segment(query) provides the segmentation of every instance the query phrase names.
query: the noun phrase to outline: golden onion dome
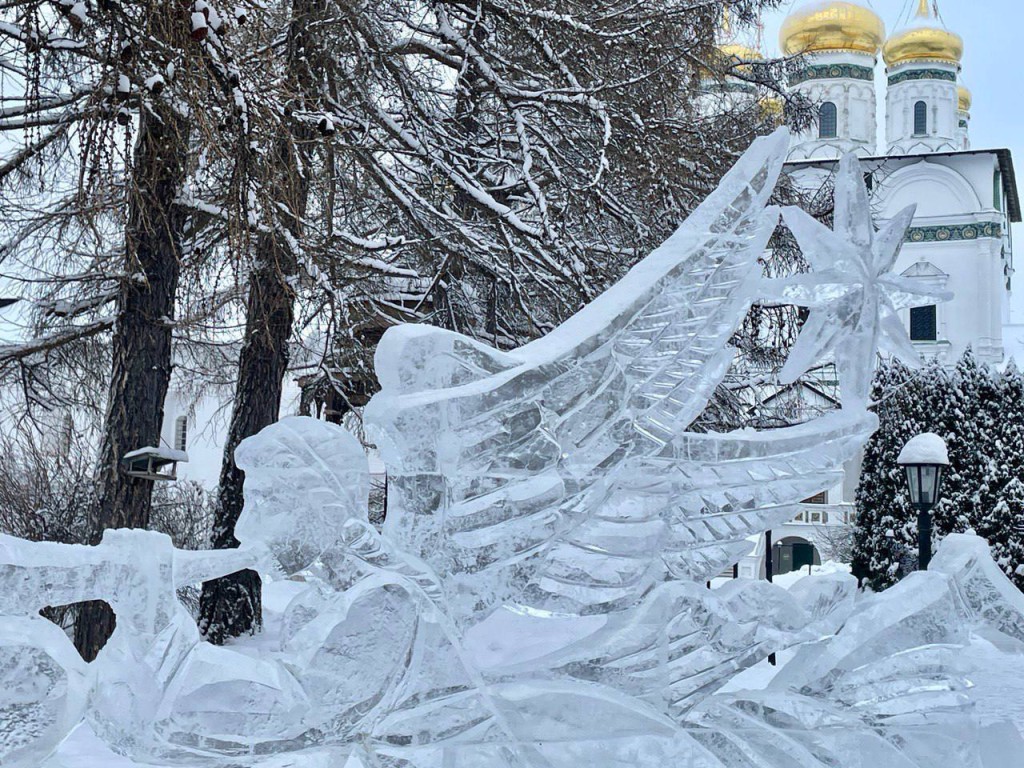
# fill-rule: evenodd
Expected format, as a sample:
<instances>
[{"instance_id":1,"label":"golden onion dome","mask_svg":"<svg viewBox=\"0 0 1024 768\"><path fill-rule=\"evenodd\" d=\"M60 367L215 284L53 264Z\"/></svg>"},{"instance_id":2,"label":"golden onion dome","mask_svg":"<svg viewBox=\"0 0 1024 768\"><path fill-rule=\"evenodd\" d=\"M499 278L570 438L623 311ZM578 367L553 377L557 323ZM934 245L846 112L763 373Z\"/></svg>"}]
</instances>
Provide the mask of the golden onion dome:
<instances>
[{"instance_id":1,"label":"golden onion dome","mask_svg":"<svg viewBox=\"0 0 1024 768\"><path fill-rule=\"evenodd\" d=\"M718 79L727 74L734 67L741 71L749 71L749 66L744 66L752 63L763 62L765 57L762 53L755 49L739 43L723 43L716 47L713 54L713 65L711 69L701 67L699 71L702 79Z\"/></svg>"},{"instance_id":2,"label":"golden onion dome","mask_svg":"<svg viewBox=\"0 0 1024 768\"><path fill-rule=\"evenodd\" d=\"M780 32L780 45L786 55L831 51L852 51L874 55L880 51L885 37L885 27L880 17L869 9L852 2L829 1L812 3L796 10L787 17Z\"/></svg>"},{"instance_id":3,"label":"golden onion dome","mask_svg":"<svg viewBox=\"0 0 1024 768\"><path fill-rule=\"evenodd\" d=\"M884 45L883 54L887 66L892 67L912 61L937 61L955 65L959 65L963 57L964 45L962 38L955 33L939 27L932 15L927 0L920 0L915 24L891 37Z\"/></svg>"},{"instance_id":4,"label":"golden onion dome","mask_svg":"<svg viewBox=\"0 0 1024 768\"><path fill-rule=\"evenodd\" d=\"M962 85L958 87L958 105L959 111L966 112L970 111L972 104L972 94L970 90Z\"/></svg>"},{"instance_id":5,"label":"golden onion dome","mask_svg":"<svg viewBox=\"0 0 1024 768\"><path fill-rule=\"evenodd\" d=\"M777 96L767 96L759 99L758 103L761 113L762 118L767 121L779 126L783 125L784 119L785 105L783 99Z\"/></svg>"},{"instance_id":6,"label":"golden onion dome","mask_svg":"<svg viewBox=\"0 0 1024 768\"><path fill-rule=\"evenodd\" d=\"M729 43L718 46L719 52L729 59L734 59L743 62L759 62L764 60L764 55L756 49L737 43Z\"/></svg>"}]
</instances>

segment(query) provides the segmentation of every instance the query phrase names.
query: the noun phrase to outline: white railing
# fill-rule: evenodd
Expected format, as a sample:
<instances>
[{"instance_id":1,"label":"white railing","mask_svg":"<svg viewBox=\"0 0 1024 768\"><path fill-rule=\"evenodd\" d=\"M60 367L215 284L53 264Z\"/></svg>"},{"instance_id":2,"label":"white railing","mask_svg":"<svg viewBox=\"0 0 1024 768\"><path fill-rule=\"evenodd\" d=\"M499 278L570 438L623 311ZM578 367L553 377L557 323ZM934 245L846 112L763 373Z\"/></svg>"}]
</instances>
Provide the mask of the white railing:
<instances>
[{"instance_id":1,"label":"white railing","mask_svg":"<svg viewBox=\"0 0 1024 768\"><path fill-rule=\"evenodd\" d=\"M852 525L855 517L855 506L850 504L814 505L803 505L802 510L793 521L794 524L811 525L832 525L836 526Z\"/></svg>"}]
</instances>

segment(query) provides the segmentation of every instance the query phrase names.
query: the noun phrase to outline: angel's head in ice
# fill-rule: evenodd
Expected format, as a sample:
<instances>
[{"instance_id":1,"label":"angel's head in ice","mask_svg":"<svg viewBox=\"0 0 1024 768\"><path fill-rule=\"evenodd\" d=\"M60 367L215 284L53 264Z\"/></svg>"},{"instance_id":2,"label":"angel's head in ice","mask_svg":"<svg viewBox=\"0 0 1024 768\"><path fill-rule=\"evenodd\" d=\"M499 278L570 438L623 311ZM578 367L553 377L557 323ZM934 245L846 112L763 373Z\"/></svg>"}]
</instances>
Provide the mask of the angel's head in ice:
<instances>
[{"instance_id":1,"label":"angel's head in ice","mask_svg":"<svg viewBox=\"0 0 1024 768\"><path fill-rule=\"evenodd\" d=\"M260 439L243 441L235 453L235 462L245 473L245 507L235 527L235 536L244 545L262 543L267 546L284 573L291 574L307 569L325 553L342 546L347 521L366 520L370 482L367 456L361 443L347 431L313 419L292 417L281 420L264 431Z\"/></svg>"}]
</instances>

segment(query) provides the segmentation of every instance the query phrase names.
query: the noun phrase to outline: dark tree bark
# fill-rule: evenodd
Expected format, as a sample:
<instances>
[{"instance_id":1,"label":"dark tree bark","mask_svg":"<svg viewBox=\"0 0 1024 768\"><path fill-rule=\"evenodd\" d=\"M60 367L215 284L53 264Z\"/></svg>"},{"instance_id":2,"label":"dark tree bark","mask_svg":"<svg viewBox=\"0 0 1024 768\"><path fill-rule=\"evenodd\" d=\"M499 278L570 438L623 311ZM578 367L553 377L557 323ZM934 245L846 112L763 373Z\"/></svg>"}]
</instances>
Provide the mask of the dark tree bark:
<instances>
[{"instance_id":1,"label":"dark tree bark","mask_svg":"<svg viewBox=\"0 0 1024 768\"><path fill-rule=\"evenodd\" d=\"M234 527L243 508L244 472L234 464L234 452L240 442L277 420L288 359L288 346L293 320L293 292L286 279L296 271L294 259L287 250L277 247L272 237L262 238L257 250L265 258L250 275L245 342L240 355L238 376L231 420L221 473L212 546L219 549L234 548L240 544L234 535ZM204 584L200 600L200 629L210 642L221 644L228 638L254 631L261 626L261 580L255 571L247 570Z\"/></svg>"},{"instance_id":2,"label":"dark tree bark","mask_svg":"<svg viewBox=\"0 0 1024 768\"><path fill-rule=\"evenodd\" d=\"M284 378L288 363L288 345L293 323L294 292L290 283L299 272L296 257L282 237L267 233L257 239L254 268L249 277L245 339L240 355L238 376L229 432L223 460L212 545L219 549L239 547L233 531L243 507L244 472L235 465L234 452L240 442L278 420ZM261 579L255 571L247 570L203 584L200 602L199 626L207 641L222 645L227 639L258 630L261 625ZM288 212L280 224L294 236L299 236L299 224L306 212L309 185L304 170L309 165L296 156L303 144L312 140L308 130L299 127L277 143L265 184L278 195L279 206ZM312 15L323 3L316 0L295 0L289 32L288 65L290 78L301 100L314 99L309 68L311 60L305 29Z\"/></svg>"},{"instance_id":3,"label":"dark tree bark","mask_svg":"<svg viewBox=\"0 0 1024 768\"><path fill-rule=\"evenodd\" d=\"M91 543L98 544L106 528L146 528L149 522L153 481L129 477L120 463L126 452L159 444L165 400L172 368L171 349L174 303L179 278L182 234L186 215L175 203L186 173L187 125L167 108L157 116L144 111L141 117L132 173L126 239L126 278L121 282L112 348L112 367L98 481L98 504L94 509L90 535ZM75 628L75 644L84 659L91 662L114 630L115 618L106 602L83 603Z\"/></svg>"}]
</instances>

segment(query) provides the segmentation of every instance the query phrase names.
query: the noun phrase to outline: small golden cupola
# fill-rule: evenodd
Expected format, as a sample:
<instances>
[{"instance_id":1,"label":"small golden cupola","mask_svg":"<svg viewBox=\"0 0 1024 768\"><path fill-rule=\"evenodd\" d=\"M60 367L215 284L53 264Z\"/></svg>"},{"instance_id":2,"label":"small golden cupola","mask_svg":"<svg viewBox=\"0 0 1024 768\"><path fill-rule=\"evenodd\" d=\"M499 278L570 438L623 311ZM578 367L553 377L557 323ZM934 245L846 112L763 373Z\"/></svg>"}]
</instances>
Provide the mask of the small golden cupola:
<instances>
[{"instance_id":1,"label":"small golden cupola","mask_svg":"<svg viewBox=\"0 0 1024 768\"><path fill-rule=\"evenodd\" d=\"M960 85L958 88L958 109L962 112L970 112L972 105L972 93L966 86Z\"/></svg>"},{"instance_id":2,"label":"small golden cupola","mask_svg":"<svg viewBox=\"0 0 1024 768\"><path fill-rule=\"evenodd\" d=\"M912 155L962 150L968 142L969 116L969 95L964 88L958 89L964 45L959 35L944 28L938 16L935 0L920 0L912 25L891 36L882 49L887 67L887 141L889 154Z\"/></svg>"},{"instance_id":3,"label":"small golden cupola","mask_svg":"<svg viewBox=\"0 0 1024 768\"><path fill-rule=\"evenodd\" d=\"M719 40L710 53L709 67L699 69L704 94L715 97L706 101L716 109L722 108L718 102L723 95L735 106L750 99L757 91L756 86L746 81L748 76L752 73L752 65L763 62L766 58L754 45L743 41L733 26L730 12L726 9L723 13Z\"/></svg>"},{"instance_id":4,"label":"small golden cupola","mask_svg":"<svg viewBox=\"0 0 1024 768\"><path fill-rule=\"evenodd\" d=\"M856 3L837 1L813 2L794 10L786 19L780 32L780 47L786 55L794 55L840 51L854 52L877 56L885 39L885 27L880 17L870 9Z\"/></svg>"},{"instance_id":5,"label":"small golden cupola","mask_svg":"<svg viewBox=\"0 0 1024 768\"><path fill-rule=\"evenodd\" d=\"M933 10L928 0L920 0L914 21L910 26L890 37L883 47L883 55L886 65L891 69L905 63L916 62L939 62L959 66L963 58L964 46L962 38L957 34L942 27L938 19L934 17Z\"/></svg>"},{"instance_id":6,"label":"small golden cupola","mask_svg":"<svg viewBox=\"0 0 1024 768\"><path fill-rule=\"evenodd\" d=\"M764 55L759 51L751 47L738 43L734 42L720 45L718 49L721 54L729 59L741 62L760 62L764 60Z\"/></svg>"}]
</instances>

